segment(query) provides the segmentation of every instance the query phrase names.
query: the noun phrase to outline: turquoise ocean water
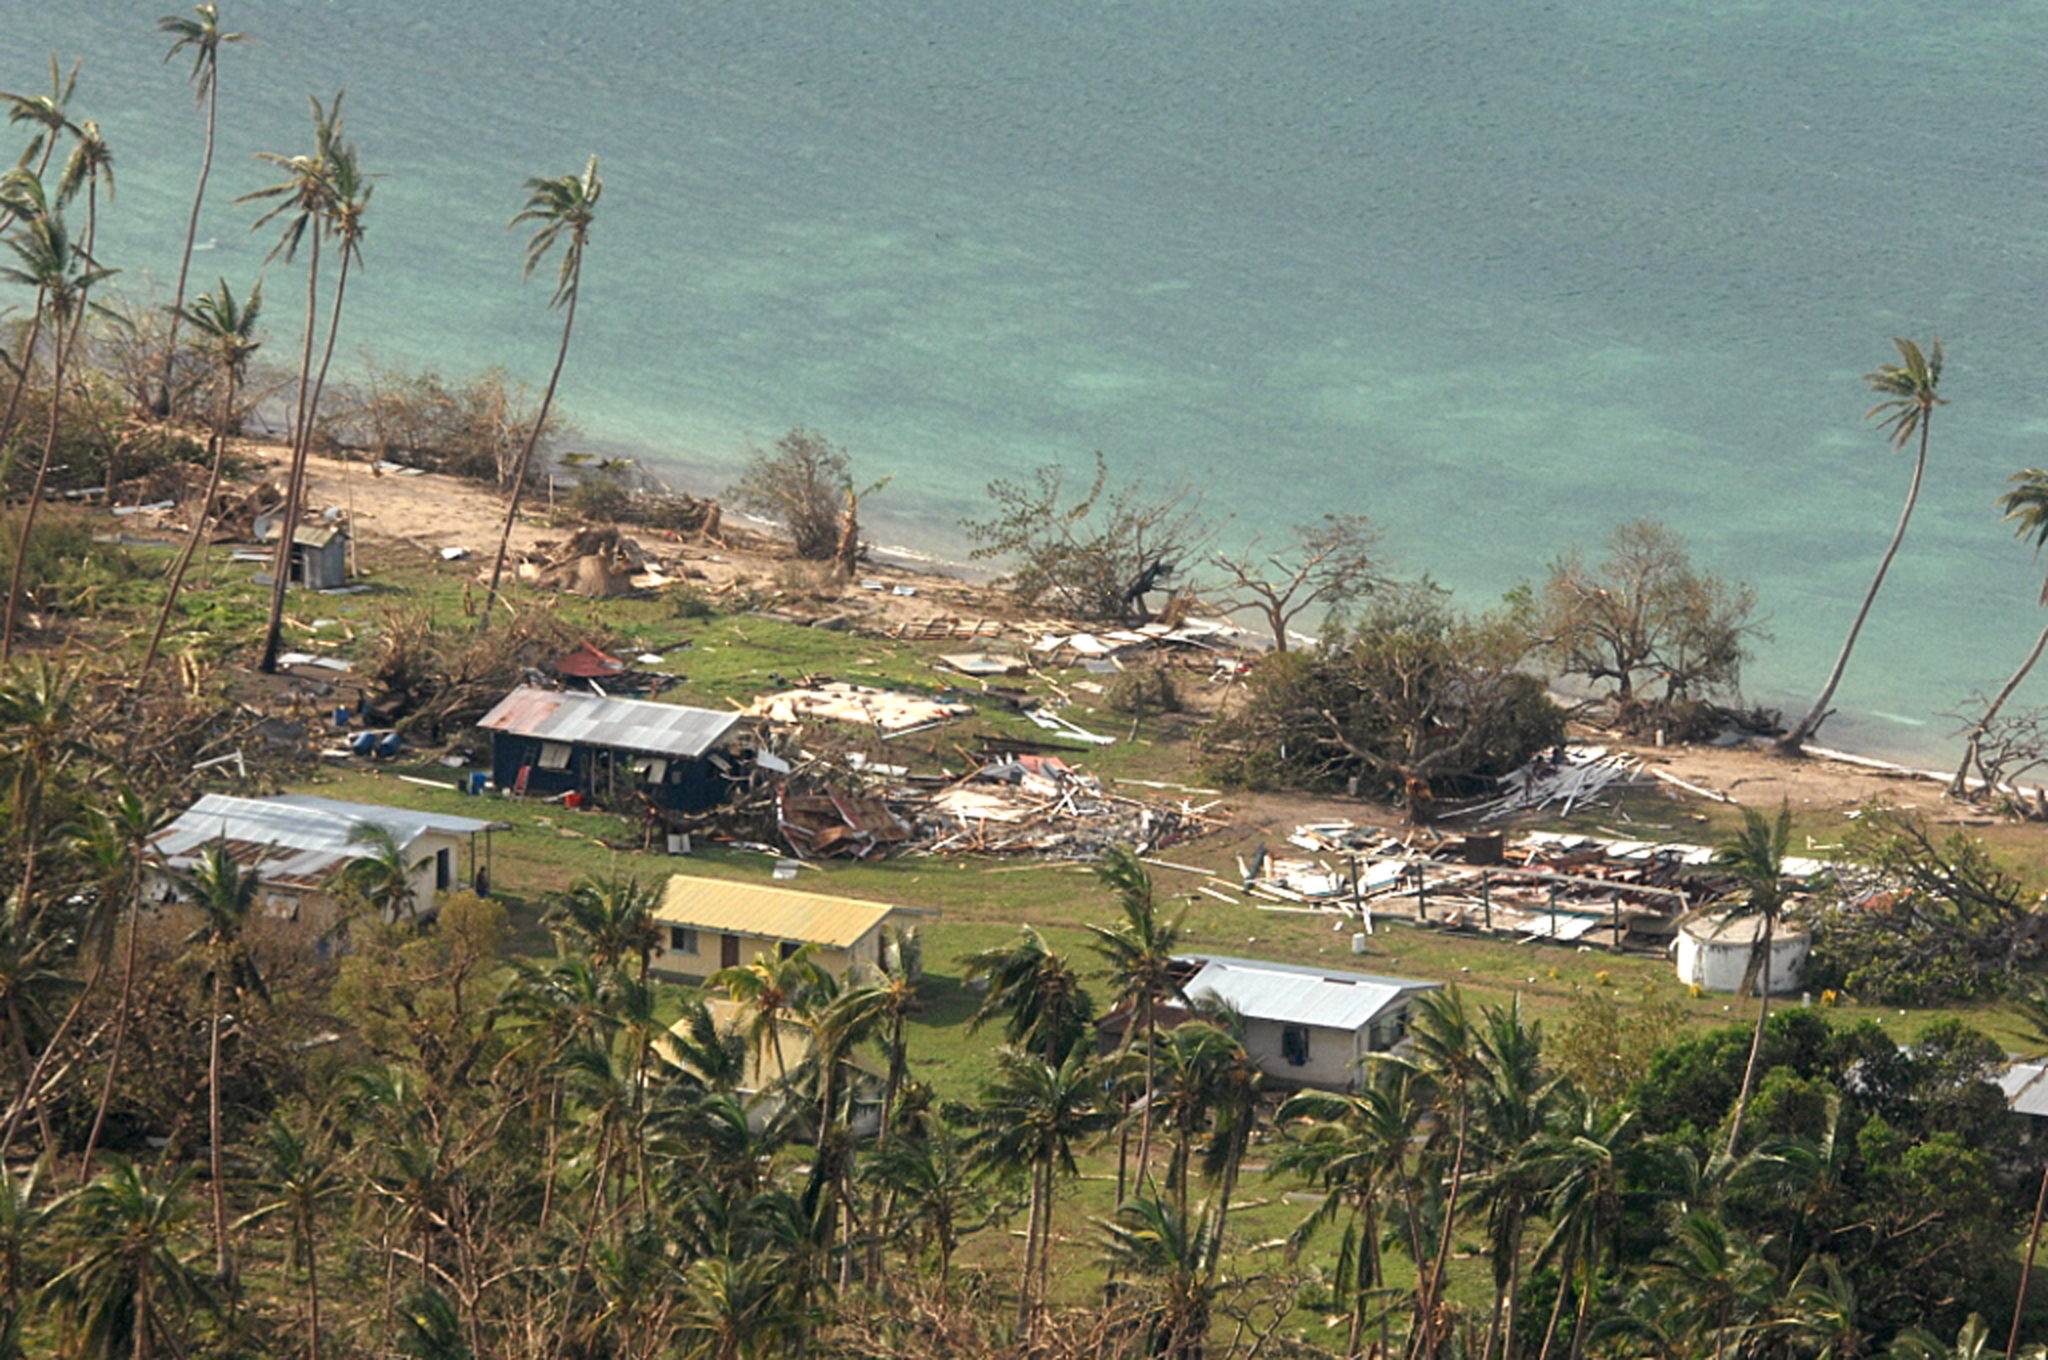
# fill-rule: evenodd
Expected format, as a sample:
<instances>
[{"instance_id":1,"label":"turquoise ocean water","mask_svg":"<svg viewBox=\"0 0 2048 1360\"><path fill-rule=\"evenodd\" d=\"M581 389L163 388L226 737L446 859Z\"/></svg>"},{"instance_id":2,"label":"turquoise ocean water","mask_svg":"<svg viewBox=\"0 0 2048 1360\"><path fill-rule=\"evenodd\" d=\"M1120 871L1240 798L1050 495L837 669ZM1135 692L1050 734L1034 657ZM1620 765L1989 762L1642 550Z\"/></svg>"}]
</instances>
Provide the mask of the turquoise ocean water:
<instances>
[{"instance_id":1,"label":"turquoise ocean water","mask_svg":"<svg viewBox=\"0 0 2048 1360\"><path fill-rule=\"evenodd\" d=\"M1701 563L1756 585L1774 634L1750 666L1749 697L1797 710L1821 679L1896 516L1909 464L1864 423L1863 373L1892 357L1891 336L1942 333L1952 354L1922 507L1845 681L1825 741L1919 759L1946 749L1963 695L1999 683L2041 626L2039 563L1998 524L1993 501L2014 469L2048 462L2047 3L1418 0L1244 2L762 0L748 5L545 0L221 0L227 24L255 38L223 58L221 147L195 269L246 284L269 248L233 195L270 182L253 153L305 148L308 96L347 88L347 127L380 181L342 345L461 373L497 363L541 385L557 334L542 282L519 282L521 235L505 231L527 176L569 173L599 152L607 184L562 400L589 443L633 453L686 487L720 488L753 444L808 424L852 450L861 476L895 476L870 509L877 537L954 554L986 480L1102 449L1120 474L1195 484L1227 545L1333 509L1372 515L1398 561L1482 603L1631 515L1655 515L1687 534ZM133 288L169 290L200 140L182 61L165 66L153 21L170 3L4 4L3 88L45 89L48 53L86 61L76 107L98 118L117 155L119 194L103 228L104 254ZM289 357L296 295L277 267L268 288L272 356Z\"/></svg>"}]
</instances>

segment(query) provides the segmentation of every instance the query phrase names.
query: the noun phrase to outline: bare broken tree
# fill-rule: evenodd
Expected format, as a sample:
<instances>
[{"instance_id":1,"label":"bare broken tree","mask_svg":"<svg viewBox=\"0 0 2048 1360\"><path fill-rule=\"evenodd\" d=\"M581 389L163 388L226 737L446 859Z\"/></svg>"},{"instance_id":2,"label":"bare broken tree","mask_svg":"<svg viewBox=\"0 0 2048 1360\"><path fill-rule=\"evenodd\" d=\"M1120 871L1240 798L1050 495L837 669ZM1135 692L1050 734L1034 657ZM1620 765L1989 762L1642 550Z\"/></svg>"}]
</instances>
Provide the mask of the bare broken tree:
<instances>
[{"instance_id":1,"label":"bare broken tree","mask_svg":"<svg viewBox=\"0 0 2048 1360\"><path fill-rule=\"evenodd\" d=\"M1291 623L1314 608L1337 609L1387 583L1382 569L1379 530L1365 515L1327 514L1318 522L1296 526L1289 546L1261 553L1256 539L1238 556L1218 551L1211 556L1227 575L1226 596L1215 603L1228 611L1255 609L1262 615L1274 639L1274 651L1287 652Z\"/></svg>"}]
</instances>

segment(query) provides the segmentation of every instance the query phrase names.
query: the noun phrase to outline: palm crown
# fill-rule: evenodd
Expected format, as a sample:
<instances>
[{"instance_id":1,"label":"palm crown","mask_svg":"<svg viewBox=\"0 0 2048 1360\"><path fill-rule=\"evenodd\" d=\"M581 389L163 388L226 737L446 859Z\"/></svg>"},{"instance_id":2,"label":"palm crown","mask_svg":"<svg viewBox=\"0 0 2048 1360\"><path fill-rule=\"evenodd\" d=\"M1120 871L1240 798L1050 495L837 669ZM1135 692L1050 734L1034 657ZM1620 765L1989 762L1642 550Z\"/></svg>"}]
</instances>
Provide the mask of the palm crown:
<instances>
[{"instance_id":1,"label":"palm crown","mask_svg":"<svg viewBox=\"0 0 2048 1360\"><path fill-rule=\"evenodd\" d=\"M1882 417L1880 427L1888 430L1893 448L1900 448L1917 433L1921 433L1933 408L1947 402L1937 394L1944 363L1944 349L1937 335L1924 353L1912 339L1895 338L1894 343L1901 357L1901 363L1881 365L1864 379L1880 400L1864 418Z\"/></svg>"},{"instance_id":2,"label":"palm crown","mask_svg":"<svg viewBox=\"0 0 2048 1360\"><path fill-rule=\"evenodd\" d=\"M529 196L525 208L512 219L511 226L533 221L540 224L528 243L522 275L528 278L559 242L565 243L552 305L560 305L575 295L581 259L603 186L598 171L598 157L592 155L583 174L528 179L526 186Z\"/></svg>"}]
</instances>

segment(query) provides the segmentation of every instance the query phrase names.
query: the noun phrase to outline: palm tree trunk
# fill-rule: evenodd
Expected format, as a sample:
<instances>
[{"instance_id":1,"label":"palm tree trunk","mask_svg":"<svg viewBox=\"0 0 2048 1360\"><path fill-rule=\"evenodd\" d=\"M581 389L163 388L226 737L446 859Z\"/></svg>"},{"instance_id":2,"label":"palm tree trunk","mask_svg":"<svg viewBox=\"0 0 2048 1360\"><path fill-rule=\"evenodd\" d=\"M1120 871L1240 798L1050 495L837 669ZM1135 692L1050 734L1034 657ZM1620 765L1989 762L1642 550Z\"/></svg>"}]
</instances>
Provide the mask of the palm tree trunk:
<instances>
[{"instance_id":1,"label":"palm tree trunk","mask_svg":"<svg viewBox=\"0 0 2048 1360\"><path fill-rule=\"evenodd\" d=\"M320 1298L318 1278L317 1243L309 1224L305 1236L307 1256L307 1290L309 1317L309 1360L322 1360L322 1333L320 1317Z\"/></svg>"},{"instance_id":2,"label":"palm tree trunk","mask_svg":"<svg viewBox=\"0 0 2048 1360\"><path fill-rule=\"evenodd\" d=\"M138 682L147 677L159 653L160 645L190 562L202 540L210 520L213 503L221 481L225 450L226 428L235 395L235 385L231 377L223 410L216 422L213 456L205 489L191 532L174 565L164 600L138 673Z\"/></svg>"},{"instance_id":3,"label":"palm tree trunk","mask_svg":"<svg viewBox=\"0 0 2048 1360\"><path fill-rule=\"evenodd\" d=\"M1141 1183L1151 1180L1150 1151L1154 1103L1156 1092L1156 1033L1152 998L1149 988L1143 999L1144 1023L1146 1038L1145 1100L1141 1116L1137 1175Z\"/></svg>"},{"instance_id":4,"label":"palm tree trunk","mask_svg":"<svg viewBox=\"0 0 2048 1360\"><path fill-rule=\"evenodd\" d=\"M1462 1089L1459 1095L1453 1162L1439 1242L1429 1270L1428 1283L1422 1299L1425 1315L1417 1334L1419 1349L1411 1347L1418 1356L1430 1357L1435 1355L1438 1343L1435 1333L1437 1304L1451 1249L1457 1202L1461 1189L1467 1138L1467 1101Z\"/></svg>"},{"instance_id":5,"label":"palm tree trunk","mask_svg":"<svg viewBox=\"0 0 2048 1360\"><path fill-rule=\"evenodd\" d=\"M1948 789L1951 797L1964 797L1968 791L1967 781L1970 768L1977 763L1981 740L2006 702L2035 665L2048 647L2048 628L2044 628L2025 659L2005 684L1970 730L1965 752ZM1991 792L1988 779L1986 793Z\"/></svg>"},{"instance_id":6,"label":"palm tree trunk","mask_svg":"<svg viewBox=\"0 0 2048 1360\"><path fill-rule=\"evenodd\" d=\"M1028 1341L1033 1328L1032 1289L1035 1276L1034 1270L1041 1219L1045 1211L1042 1167L1034 1161L1032 1168L1025 1258L1020 1288L1017 1328L1020 1340Z\"/></svg>"},{"instance_id":7,"label":"palm tree trunk","mask_svg":"<svg viewBox=\"0 0 2048 1360\"><path fill-rule=\"evenodd\" d=\"M1788 755L1799 755L1829 714L1829 705L1842 677L1858 636L1886 574L1904 538L1921 486L1926 460L1931 419L1931 411L1923 413L1920 423L1918 450L1908 493L1893 535L1874 575L1827 681L1811 709L1801 722L1777 742L1777 750Z\"/></svg>"},{"instance_id":8,"label":"palm tree trunk","mask_svg":"<svg viewBox=\"0 0 2048 1360\"><path fill-rule=\"evenodd\" d=\"M538 412L531 427L516 466L506 517L478 627L479 634L487 631L495 604L509 545L509 538L516 520L534 450L549 413L566 360L579 296L580 255L570 282L565 320L555 363Z\"/></svg>"},{"instance_id":9,"label":"palm tree trunk","mask_svg":"<svg viewBox=\"0 0 2048 1360\"><path fill-rule=\"evenodd\" d=\"M2006 1360L2014 1360L2019 1342L2021 1325L2031 1272L2041 1232L2044 1209L2048 1209L2048 1167L2044 1167L2041 1186L2031 1224L2027 1248L2015 1297L2014 1310L2006 1351Z\"/></svg>"},{"instance_id":10,"label":"palm tree trunk","mask_svg":"<svg viewBox=\"0 0 2048 1360\"><path fill-rule=\"evenodd\" d=\"M137 960L137 938L139 934L139 884L131 884L129 935L116 1023L105 1077L93 1124L83 1153L79 1184L83 1185L91 1179L95 1153L103 1130L117 1075L121 1064L132 1004L133 986ZM140 873L138 860L137 877Z\"/></svg>"},{"instance_id":11,"label":"palm tree trunk","mask_svg":"<svg viewBox=\"0 0 2048 1360\"><path fill-rule=\"evenodd\" d=\"M1732 1123L1727 1152L1731 1158L1736 1152L1746 1117L1747 1108L1754 1090L1757 1065L1769 1011L1771 988L1771 950L1774 921L1772 913L1765 913L1763 919L1762 944L1763 952L1761 996L1756 1024Z\"/></svg>"},{"instance_id":12,"label":"palm tree trunk","mask_svg":"<svg viewBox=\"0 0 2048 1360\"><path fill-rule=\"evenodd\" d=\"M42 300L39 296L27 339L20 355L20 363L4 415L0 415L0 450L4 450L16 427L21 399L27 387L36 348L41 339L43 309Z\"/></svg>"},{"instance_id":13,"label":"palm tree trunk","mask_svg":"<svg viewBox=\"0 0 2048 1360\"><path fill-rule=\"evenodd\" d=\"M176 283L161 383L160 401L161 413L167 417L171 412L171 388L175 375L176 344L179 322L187 284L191 256L195 247L197 227L214 154L217 100L217 61L208 79L208 105L202 162L188 221L188 226Z\"/></svg>"},{"instance_id":14,"label":"palm tree trunk","mask_svg":"<svg viewBox=\"0 0 2048 1360\"><path fill-rule=\"evenodd\" d=\"M213 985L213 1001L209 1038L209 1170L217 1280L224 1286L229 1279L230 1265L228 1248L226 1204L223 1168L220 1104L220 1031L223 1006L223 972L225 961L216 958Z\"/></svg>"},{"instance_id":15,"label":"palm tree trunk","mask_svg":"<svg viewBox=\"0 0 2048 1360\"><path fill-rule=\"evenodd\" d=\"M277 549L273 567L272 597L259 669L266 673L275 673L281 640L282 614L288 584L291 550L299 518L312 416L312 354L317 325L317 289L321 231L316 227L313 231L307 279L307 315L303 340L297 408L294 415L292 449Z\"/></svg>"},{"instance_id":16,"label":"palm tree trunk","mask_svg":"<svg viewBox=\"0 0 2048 1360\"><path fill-rule=\"evenodd\" d=\"M1550 1312L1537 1360L1549 1360L1566 1295L1570 1288L1572 1273L1571 1266L1568 1262L1560 1272L1559 1283Z\"/></svg>"},{"instance_id":17,"label":"palm tree trunk","mask_svg":"<svg viewBox=\"0 0 2048 1360\"><path fill-rule=\"evenodd\" d=\"M48 432L36 474L19 528L4 619L0 624L0 666L10 660L17 611L30 540L40 506L59 431L62 383L69 344L61 325L57 329L56 348L54 356ZM83 298L80 302L82 318Z\"/></svg>"}]
</instances>

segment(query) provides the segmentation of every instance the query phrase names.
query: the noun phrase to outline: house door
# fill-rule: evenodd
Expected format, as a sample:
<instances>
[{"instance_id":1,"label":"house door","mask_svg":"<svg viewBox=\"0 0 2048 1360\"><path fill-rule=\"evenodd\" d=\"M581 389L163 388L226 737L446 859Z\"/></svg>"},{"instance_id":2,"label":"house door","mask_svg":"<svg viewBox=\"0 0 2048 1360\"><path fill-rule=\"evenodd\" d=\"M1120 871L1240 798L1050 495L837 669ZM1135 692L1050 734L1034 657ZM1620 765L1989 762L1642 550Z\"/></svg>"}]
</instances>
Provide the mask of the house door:
<instances>
[{"instance_id":1,"label":"house door","mask_svg":"<svg viewBox=\"0 0 2048 1360\"><path fill-rule=\"evenodd\" d=\"M740 965L740 938L732 934L724 934L721 939L721 968L732 968Z\"/></svg>"}]
</instances>

